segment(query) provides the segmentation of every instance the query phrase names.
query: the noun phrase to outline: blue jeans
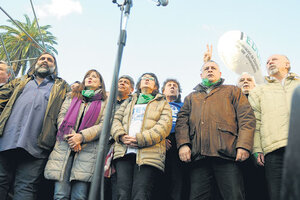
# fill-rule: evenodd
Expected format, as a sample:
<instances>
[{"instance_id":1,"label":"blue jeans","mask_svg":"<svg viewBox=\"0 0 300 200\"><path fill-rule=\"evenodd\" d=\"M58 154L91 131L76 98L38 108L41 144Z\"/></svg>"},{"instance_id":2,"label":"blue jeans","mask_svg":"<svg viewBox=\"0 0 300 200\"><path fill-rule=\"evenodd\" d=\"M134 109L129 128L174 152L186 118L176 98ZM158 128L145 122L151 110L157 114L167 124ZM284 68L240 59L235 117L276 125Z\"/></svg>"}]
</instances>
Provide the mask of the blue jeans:
<instances>
[{"instance_id":1,"label":"blue jeans","mask_svg":"<svg viewBox=\"0 0 300 200\"><path fill-rule=\"evenodd\" d=\"M89 182L75 181L70 182L68 181L61 181L63 182L58 181L56 182L55 183L54 196L54 200L69 200L67 199L76 200L84 200L88 198L88 195L90 183Z\"/></svg>"},{"instance_id":2,"label":"blue jeans","mask_svg":"<svg viewBox=\"0 0 300 200\"><path fill-rule=\"evenodd\" d=\"M23 149L15 149L11 150L0 152L0 200L5 200L10 186L13 182L14 194L13 200L33 200L37 198L38 185L39 185L43 172L47 159L48 158L36 158L32 156Z\"/></svg>"},{"instance_id":3,"label":"blue jeans","mask_svg":"<svg viewBox=\"0 0 300 200\"><path fill-rule=\"evenodd\" d=\"M69 182L75 153L72 152L69 157L67 163L66 168L64 174L63 181L57 181L55 182L54 191L54 200L69 200L67 199L76 200L84 200L88 198L88 195L90 183L89 182L77 181L77 180Z\"/></svg>"}]
</instances>

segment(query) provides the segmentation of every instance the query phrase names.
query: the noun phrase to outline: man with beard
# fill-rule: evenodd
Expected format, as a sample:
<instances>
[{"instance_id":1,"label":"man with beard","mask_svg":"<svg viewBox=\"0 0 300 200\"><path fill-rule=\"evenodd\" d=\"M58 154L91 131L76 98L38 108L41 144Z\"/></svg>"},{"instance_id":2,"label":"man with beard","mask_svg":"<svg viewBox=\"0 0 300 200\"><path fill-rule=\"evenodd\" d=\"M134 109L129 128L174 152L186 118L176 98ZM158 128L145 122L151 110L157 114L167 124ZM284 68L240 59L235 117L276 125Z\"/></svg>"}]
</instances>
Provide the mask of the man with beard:
<instances>
[{"instance_id":1,"label":"man with beard","mask_svg":"<svg viewBox=\"0 0 300 200\"><path fill-rule=\"evenodd\" d=\"M256 159L254 156L250 156L248 159L241 163L240 167L241 167L242 172L244 180L245 190L245 194L246 200L253 200L251 199L260 200L269 200L268 196L265 177L264 169L263 167L256 164ZM253 76L246 72L243 72L240 77L239 77L237 82L237 86L242 89L243 94L247 97L248 97L250 92L256 85L255 80Z\"/></svg>"},{"instance_id":2,"label":"man with beard","mask_svg":"<svg viewBox=\"0 0 300 200\"><path fill-rule=\"evenodd\" d=\"M2 61L0 61L0 88L5 84L8 82L10 76L9 67L6 62Z\"/></svg>"},{"instance_id":3,"label":"man with beard","mask_svg":"<svg viewBox=\"0 0 300 200\"><path fill-rule=\"evenodd\" d=\"M288 140L288 132L290 117L291 100L294 90L300 82L299 77L295 74L290 72L290 64L289 60L286 56L277 54L271 56L268 60L266 66L269 76L266 78L267 82L254 88L250 93L249 97L249 101L254 111L256 118L256 129L254 139L253 153L256 155L258 164L265 167L266 180L269 194L271 200L276 200L280 198L280 192L285 148Z\"/></svg>"},{"instance_id":4,"label":"man with beard","mask_svg":"<svg viewBox=\"0 0 300 200\"><path fill-rule=\"evenodd\" d=\"M13 185L14 199L29 200L36 199L38 187L49 153L52 149L56 141L57 125L57 118L62 104L69 87L67 83L62 79L57 77L57 66L55 57L48 53L42 53L38 58L34 66L27 75L18 78L3 86L0 90L0 179L0 199L6 199L10 185Z\"/></svg>"},{"instance_id":5,"label":"man with beard","mask_svg":"<svg viewBox=\"0 0 300 200\"><path fill-rule=\"evenodd\" d=\"M238 81L237 86L242 89L243 94L247 96L248 98L249 93L256 85L255 80L253 76L246 72L243 72L241 76L238 79Z\"/></svg>"},{"instance_id":6,"label":"man with beard","mask_svg":"<svg viewBox=\"0 0 300 200\"><path fill-rule=\"evenodd\" d=\"M240 88L230 85L223 85L224 79L221 78L221 73L218 64L211 60L203 64L201 71L202 82L195 87L193 92L185 98L184 104L178 114L175 130L176 140L180 159L184 162L190 163L189 175L190 181L190 199L211 199L214 182L218 185L222 199L229 200L245 200L242 176L237 162L242 162L249 157L253 143L253 135L255 128L255 117L250 105Z\"/></svg>"}]
</instances>

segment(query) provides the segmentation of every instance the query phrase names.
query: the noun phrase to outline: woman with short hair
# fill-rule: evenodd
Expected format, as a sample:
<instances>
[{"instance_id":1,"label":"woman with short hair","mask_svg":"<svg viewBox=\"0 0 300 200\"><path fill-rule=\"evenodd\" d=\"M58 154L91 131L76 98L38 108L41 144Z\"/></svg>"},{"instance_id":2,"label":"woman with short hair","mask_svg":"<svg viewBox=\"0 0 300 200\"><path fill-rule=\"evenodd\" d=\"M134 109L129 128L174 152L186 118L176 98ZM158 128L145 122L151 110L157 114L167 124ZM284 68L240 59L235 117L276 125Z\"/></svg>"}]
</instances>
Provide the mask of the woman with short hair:
<instances>
[{"instance_id":1,"label":"woman with short hair","mask_svg":"<svg viewBox=\"0 0 300 200\"><path fill-rule=\"evenodd\" d=\"M159 84L156 75L152 73L145 73L140 77L136 87L136 93L124 102L115 114L111 133L116 142L114 150L114 159L116 167L117 183L117 199L153 199L155 195L154 187L158 182L163 172L166 152L166 144L165 139L168 135L171 129L172 123L172 112L168 103L163 95L159 93Z\"/></svg>"}]
</instances>

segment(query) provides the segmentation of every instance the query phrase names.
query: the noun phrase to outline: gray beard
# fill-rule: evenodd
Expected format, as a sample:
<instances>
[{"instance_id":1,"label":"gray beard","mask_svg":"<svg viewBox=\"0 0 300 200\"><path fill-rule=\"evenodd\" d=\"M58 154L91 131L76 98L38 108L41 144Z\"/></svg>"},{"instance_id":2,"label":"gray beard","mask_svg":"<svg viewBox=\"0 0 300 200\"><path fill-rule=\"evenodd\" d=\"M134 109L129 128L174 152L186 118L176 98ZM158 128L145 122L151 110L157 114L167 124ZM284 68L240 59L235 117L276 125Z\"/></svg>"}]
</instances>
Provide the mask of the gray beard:
<instances>
[{"instance_id":1,"label":"gray beard","mask_svg":"<svg viewBox=\"0 0 300 200\"><path fill-rule=\"evenodd\" d=\"M243 95L244 94L249 94L250 90L249 92L249 89L244 89L242 88Z\"/></svg>"},{"instance_id":2,"label":"gray beard","mask_svg":"<svg viewBox=\"0 0 300 200\"><path fill-rule=\"evenodd\" d=\"M278 73L279 70L277 68L273 68L275 69L268 70L268 72L270 76L275 74Z\"/></svg>"},{"instance_id":3,"label":"gray beard","mask_svg":"<svg viewBox=\"0 0 300 200\"><path fill-rule=\"evenodd\" d=\"M36 65L35 67L35 71L36 75L42 78L44 78L51 74L53 74L54 70L54 68L48 68L50 67L46 68L41 68L41 67Z\"/></svg>"}]
</instances>

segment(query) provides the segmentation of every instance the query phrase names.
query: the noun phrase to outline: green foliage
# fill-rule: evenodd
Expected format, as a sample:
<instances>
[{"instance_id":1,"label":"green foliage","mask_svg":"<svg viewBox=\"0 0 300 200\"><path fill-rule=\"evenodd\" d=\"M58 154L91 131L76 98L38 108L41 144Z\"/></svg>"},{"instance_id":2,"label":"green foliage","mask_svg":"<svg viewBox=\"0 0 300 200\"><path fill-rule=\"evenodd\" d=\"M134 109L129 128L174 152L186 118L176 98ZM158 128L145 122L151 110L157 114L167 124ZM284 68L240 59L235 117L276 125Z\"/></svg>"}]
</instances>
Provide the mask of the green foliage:
<instances>
[{"instance_id":1,"label":"green foliage","mask_svg":"<svg viewBox=\"0 0 300 200\"><path fill-rule=\"evenodd\" d=\"M22 30L20 30L14 22L10 20L7 21L11 24L11 26L3 25L0 26L0 32L3 32L2 37L3 35L3 40L11 61L24 59L35 58L39 56L42 51ZM50 25L40 26L41 36L39 32L37 22L35 19L32 22L27 15L24 15L26 22L22 22L15 20L18 25L22 27L30 36L42 46L43 46L42 39L44 40L45 48L48 52L57 54L57 50L52 46L57 44L55 36L47 30L52 27ZM25 61L13 62L13 68L16 76L18 75L20 70L23 76L28 68L28 65L32 66L34 60L30 60L29 62ZM7 60L6 55L4 51L2 45L1 47L0 56L0 60Z\"/></svg>"}]
</instances>

